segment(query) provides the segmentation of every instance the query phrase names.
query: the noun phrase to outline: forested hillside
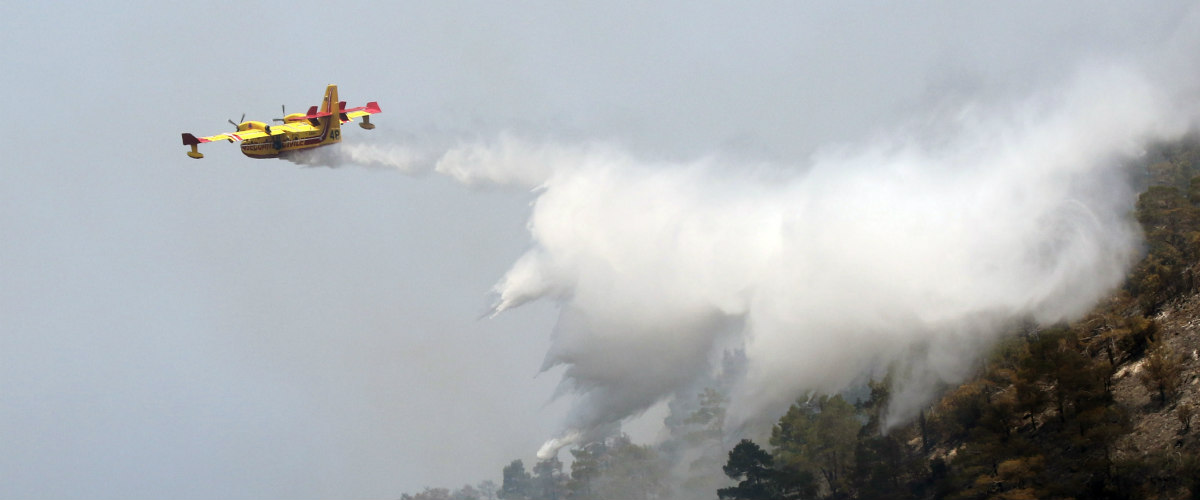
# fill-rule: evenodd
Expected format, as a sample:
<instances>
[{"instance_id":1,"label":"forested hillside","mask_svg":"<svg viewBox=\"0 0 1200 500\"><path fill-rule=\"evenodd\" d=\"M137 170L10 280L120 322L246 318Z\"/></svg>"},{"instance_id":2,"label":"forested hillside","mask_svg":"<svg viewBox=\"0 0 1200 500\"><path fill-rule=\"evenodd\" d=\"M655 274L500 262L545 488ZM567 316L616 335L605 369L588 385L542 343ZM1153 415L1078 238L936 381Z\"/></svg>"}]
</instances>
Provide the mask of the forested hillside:
<instances>
[{"instance_id":1,"label":"forested hillside","mask_svg":"<svg viewBox=\"0 0 1200 500\"><path fill-rule=\"evenodd\" d=\"M805 394L778 420L766 442L722 442L725 402L719 387L705 391L685 416L668 422L670 437L656 446L639 445L622 436L574 448L569 472L557 459L535 463L530 470L518 459L503 469L501 486L489 482L457 490L435 489L402 497L413 500L499 498L508 500L682 498L763 499L773 498L898 499L1200 498L1200 432L1192 430L1193 417L1200 409L1200 168L1200 140L1195 139L1152 147L1136 170L1142 187L1135 212L1146 238L1144 258L1134 266L1123 287L1079 321L1050 327L1018 326L979 364L977 376L957 387L947 387L942 397L903 427L881 428L890 396L890 379L875 380L859 394Z\"/></svg>"},{"instance_id":2,"label":"forested hillside","mask_svg":"<svg viewBox=\"0 0 1200 500\"><path fill-rule=\"evenodd\" d=\"M740 483L719 491L721 499L788 498L1042 499L1053 498L1200 498L1200 440L1190 429L1200 391L1196 384L1200 366L1200 298L1195 266L1200 259L1200 149L1192 140L1157 147L1147 154L1146 189L1138 198L1135 215L1146 236L1146 256L1132 270L1123 288L1079 321L1049 328L1025 327L994 348L974 379L950 390L912 424L883 433L879 426L880 411L889 398L887 381L872 384L870 397L853 405L838 395L801 398L776 424L769 443L740 442L732 451L724 471Z\"/></svg>"}]
</instances>

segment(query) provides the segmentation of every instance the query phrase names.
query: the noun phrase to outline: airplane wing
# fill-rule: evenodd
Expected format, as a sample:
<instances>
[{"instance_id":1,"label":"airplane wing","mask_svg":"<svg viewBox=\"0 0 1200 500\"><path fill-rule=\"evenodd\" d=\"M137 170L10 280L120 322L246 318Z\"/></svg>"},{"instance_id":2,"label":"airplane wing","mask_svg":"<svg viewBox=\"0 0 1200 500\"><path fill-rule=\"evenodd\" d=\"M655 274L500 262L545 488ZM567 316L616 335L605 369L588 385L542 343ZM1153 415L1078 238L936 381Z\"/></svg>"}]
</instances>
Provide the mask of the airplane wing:
<instances>
[{"instance_id":1,"label":"airplane wing","mask_svg":"<svg viewBox=\"0 0 1200 500\"><path fill-rule=\"evenodd\" d=\"M278 135L287 132L297 133L298 132L307 132L317 130L317 128L304 121L294 121L285 124L270 126L270 135Z\"/></svg>"},{"instance_id":2,"label":"airplane wing","mask_svg":"<svg viewBox=\"0 0 1200 500\"><path fill-rule=\"evenodd\" d=\"M213 142L223 140L234 142L262 137L280 135L289 132L302 132L316 130L311 125L301 122L297 123L295 122L282 125L269 126L264 129L252 129L243 131L221 134L205 137L192 137L196 142L200 143ZM189 144L188 140L185 140L185 145Z\"/></svg>"},{"instance_id":3,"label":"airplane wing","mask_svg":"<svg viewBox=\"0 0 1200 500\"><path fill-rule=\"evenodd\" d=\"M218 141L223 140L227 140L231 142L235 142L254 138L263 137L268 135L265 131L259 130L248 130L239 132L214 135L216 136L200 137L196 138L197 141L201 143ZM282 131L278 133L283 133Z\"/></svg>"}]
</instances>

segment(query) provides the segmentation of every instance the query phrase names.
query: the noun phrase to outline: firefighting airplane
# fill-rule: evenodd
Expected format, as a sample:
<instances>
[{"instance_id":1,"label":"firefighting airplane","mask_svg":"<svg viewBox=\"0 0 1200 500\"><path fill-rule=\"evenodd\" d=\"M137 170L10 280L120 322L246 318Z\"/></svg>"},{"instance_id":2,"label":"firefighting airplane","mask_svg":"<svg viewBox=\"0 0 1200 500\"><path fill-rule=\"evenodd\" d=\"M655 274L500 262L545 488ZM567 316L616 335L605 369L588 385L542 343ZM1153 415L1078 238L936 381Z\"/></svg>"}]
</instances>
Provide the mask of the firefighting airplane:
<instances>
[{"instance_id":1,"label":"firefighting airplane","mask_svg":"<svg viewBox=\"0 0 1200 500\"><path fill-rule=\"evenodd\" d=\"M242 141L241 150L247 156L253 158L276 158L294 151L310 149L337 143L341 140L341 124L350 122L355 118L362 117L361 128L371 130L375 125L369 122L369 115L382 112L377 102L368 102L366 106L346 109L346 101L338 102L337 86L330 83L327 87L319 112L317 106L311 106L306 114L294 113L277 120L284 124L272 126L260 121L243 121L239 124L234 124L237 132L198 138L189 133L182 133L183 144L192 147L187 156L197 159L204 157L197 149L198 144L223 140L231 142ZM337 116L332 111L335 105L338 109Z\"/></svg>"}]
</instances>

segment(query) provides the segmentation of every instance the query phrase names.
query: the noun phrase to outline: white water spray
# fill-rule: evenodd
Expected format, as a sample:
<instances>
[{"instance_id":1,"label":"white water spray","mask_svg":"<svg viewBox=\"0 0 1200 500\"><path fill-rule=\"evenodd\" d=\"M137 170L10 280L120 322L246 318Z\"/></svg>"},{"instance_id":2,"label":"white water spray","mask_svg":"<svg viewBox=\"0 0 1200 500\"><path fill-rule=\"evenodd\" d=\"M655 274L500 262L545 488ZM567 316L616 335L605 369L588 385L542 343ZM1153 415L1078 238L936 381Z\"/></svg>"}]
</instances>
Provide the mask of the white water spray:
<instances>
[{"instance_id":1,"label":"white water spray","mask_svg":"<svg viewBox=\"0 0 1200 500\"><path fill-rule=\"evenodd\" d=\"M1143 142L1182 134L1189 117L1141 73L1117 66L1094 66L1080 72L1073 81L1013 103L971 103L866 144L827 149L795 165L760 165L705 159L689 162L645 162L609 144L539 144L504 135L489 143L462 144L439 155L421 155L407 149L343 145L328 157L306 157L305 164L362 163L416 173L435 171L469 185L519 186L537 191L528 226L533 245L496 284L493 315L534 300L555 300L562 309L543 368L566 367L558 394L574 396L574 406L560 434L543 445L539 457L553 456L561 447L595 438L660 401L680 395L717 370L715 361L731 347L744 351L746 375L733 386L728 423L734 427L771 421L804 390L841 391L894 367L900 375L889 416L893 422L910 418L932 395L936 384L962 381L979 355L1014 321L1030 319L1045 324L1078 317L1118 284L1138 254L1139 232L1129 216L1134 196L1121 162L1137 154Z\"/></svg>"}]
</instances>

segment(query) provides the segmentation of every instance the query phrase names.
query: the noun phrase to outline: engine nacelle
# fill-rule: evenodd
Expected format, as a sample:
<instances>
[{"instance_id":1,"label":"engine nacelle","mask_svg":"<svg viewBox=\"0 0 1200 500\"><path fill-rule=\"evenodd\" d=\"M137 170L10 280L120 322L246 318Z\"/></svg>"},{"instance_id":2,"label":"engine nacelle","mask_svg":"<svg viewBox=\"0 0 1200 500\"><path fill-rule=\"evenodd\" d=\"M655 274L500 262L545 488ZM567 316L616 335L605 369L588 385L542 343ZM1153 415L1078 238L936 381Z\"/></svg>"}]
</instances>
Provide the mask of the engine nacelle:
<instances>
[{"instance_id":1,"label":"engine nacelle","mask_svg":"<svg viewBox=\"0 0 1200 500\"><path fill-rule=\"evenodd\" d=\"M238 125L238 132L243 132L251 130L266 130L267 124L263 122L259 121L244 121Z\"/></svg>"}]
</instances>

